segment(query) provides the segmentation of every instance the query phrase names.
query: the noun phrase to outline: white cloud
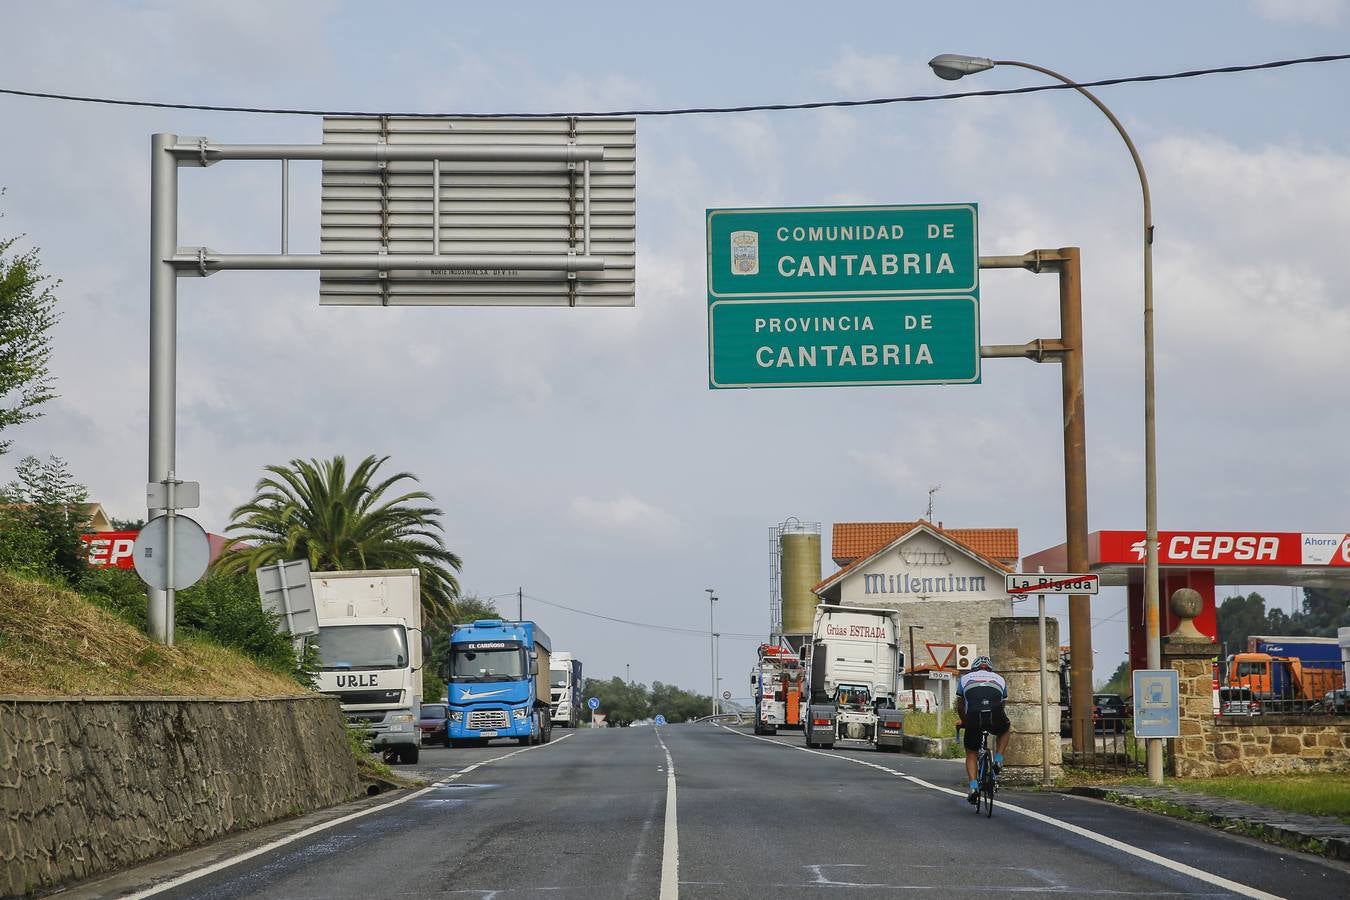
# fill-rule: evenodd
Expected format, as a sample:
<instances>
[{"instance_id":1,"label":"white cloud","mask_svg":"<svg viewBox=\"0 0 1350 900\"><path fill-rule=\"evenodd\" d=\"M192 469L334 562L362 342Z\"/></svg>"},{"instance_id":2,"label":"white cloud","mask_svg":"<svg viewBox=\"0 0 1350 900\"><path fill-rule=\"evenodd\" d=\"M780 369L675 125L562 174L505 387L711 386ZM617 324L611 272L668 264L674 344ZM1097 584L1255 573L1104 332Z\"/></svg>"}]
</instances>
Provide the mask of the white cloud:
<instances>
[{"instance_id":1,"label":"white cloud","mask_svg":"<svg viewBox=\"0 0 1350 900\"><path fill-rule=\"evenodd\" d=\"M649 539L668 539L675 536L679 530L679 521L675 516L629 493L625 493L617 498L605 500L588 497L577 497L572 500L570 508L574 519L587 526L601 530L618 532Z\"/></svg>"}]
</instances>

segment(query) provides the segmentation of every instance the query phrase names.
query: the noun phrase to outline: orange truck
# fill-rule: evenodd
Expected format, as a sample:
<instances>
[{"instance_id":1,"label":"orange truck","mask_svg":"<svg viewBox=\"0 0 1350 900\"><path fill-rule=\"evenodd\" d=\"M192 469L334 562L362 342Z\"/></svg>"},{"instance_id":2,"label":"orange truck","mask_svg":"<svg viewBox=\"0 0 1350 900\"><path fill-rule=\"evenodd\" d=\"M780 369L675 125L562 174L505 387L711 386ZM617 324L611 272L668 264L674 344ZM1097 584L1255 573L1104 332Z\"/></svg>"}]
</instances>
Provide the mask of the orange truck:
<instances>
[{"instance_id":1,"label":"orange truck","mask_svg":"<svg viewBox=\"0 0 1350 900\"><path fill-rule=\"evenodd\" d=\"M1250 638L1248 651L1229 655L1227 662L1227 687L1250 689L1252 698L1267 703L1285 701L1296 707L1322 700L1327 692L1346 687L1337 638L1255 636Z\"/></svg>"}]
</instances>

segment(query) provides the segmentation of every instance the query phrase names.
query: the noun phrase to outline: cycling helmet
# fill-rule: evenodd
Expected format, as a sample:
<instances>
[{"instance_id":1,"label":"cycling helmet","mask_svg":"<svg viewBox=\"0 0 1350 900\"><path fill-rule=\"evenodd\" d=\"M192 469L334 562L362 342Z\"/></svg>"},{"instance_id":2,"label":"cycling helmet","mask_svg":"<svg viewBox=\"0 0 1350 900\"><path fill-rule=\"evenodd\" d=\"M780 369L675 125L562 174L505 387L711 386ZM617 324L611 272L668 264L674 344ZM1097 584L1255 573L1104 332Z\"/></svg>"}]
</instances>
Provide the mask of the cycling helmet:
<instances>
[{"instance_id":1,"label":"cycling helmet","mask_svg":"<svg viewBox=\"0 0 1350 900\"><path fill-rule=\"evenodd\" d=\"M992 671L992 664L990 658L987 656L982 655L974 659L970 668L973 670L983 669Z\"/></svg>"}]
</instances>

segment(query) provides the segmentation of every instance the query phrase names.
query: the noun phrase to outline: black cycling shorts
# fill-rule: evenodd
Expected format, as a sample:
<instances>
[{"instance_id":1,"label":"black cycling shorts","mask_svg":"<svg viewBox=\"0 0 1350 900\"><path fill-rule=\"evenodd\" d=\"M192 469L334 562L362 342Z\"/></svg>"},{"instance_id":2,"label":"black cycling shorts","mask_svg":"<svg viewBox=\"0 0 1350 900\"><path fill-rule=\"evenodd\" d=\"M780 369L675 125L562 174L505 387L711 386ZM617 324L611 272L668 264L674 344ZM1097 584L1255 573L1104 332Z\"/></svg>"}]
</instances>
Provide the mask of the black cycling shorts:
<instances>
[{"instance_id":1,"label":"black cycling shorts","mask_svg":"<svg viewBox=\"0 0 1350 900\"><path fill-rule=\"evenodd\" d=\"M984 733L988 732L996 736L1003 736L1010 728L1010 723L1003 706L1003 699L1000 692L988 687L975 687L968 691L964 697L965 727L963 742L967 752L976 753L980 749Z\"/></svg>"}]
</instances>

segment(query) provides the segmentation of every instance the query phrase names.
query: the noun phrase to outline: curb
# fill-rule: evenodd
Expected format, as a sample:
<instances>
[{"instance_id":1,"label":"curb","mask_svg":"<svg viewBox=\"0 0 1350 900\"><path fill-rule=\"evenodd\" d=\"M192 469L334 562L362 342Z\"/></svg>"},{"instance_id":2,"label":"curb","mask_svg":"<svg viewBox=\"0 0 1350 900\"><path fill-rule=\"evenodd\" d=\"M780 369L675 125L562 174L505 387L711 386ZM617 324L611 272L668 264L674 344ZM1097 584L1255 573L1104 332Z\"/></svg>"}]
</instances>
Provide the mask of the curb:
<instances>
[{"instance_id":1,"label":"curb","mask_svg":"<svg viewBox=\"0 0 1350 900\"><path fill-rule=\"evenodd\" d=\"M1228 815L1185 802L1186 798L1173 795L1163 798L1132 793L1126 788L1090 786L1076 786L1057 790L1062 793L1096 799L1159 814L1191 821L1225 831L1241 834L1275 844L1337 860L1350 861L1350 825L1343 826L1331 819L1332 825L1324 828L1327 832L1338 831L1343 833L1317 833L1295 824L1275 821L1261 821L1241 816ZM1284 815L1278 811L1262 809L1274 820Z\"/></svg>"}]
</instances>

